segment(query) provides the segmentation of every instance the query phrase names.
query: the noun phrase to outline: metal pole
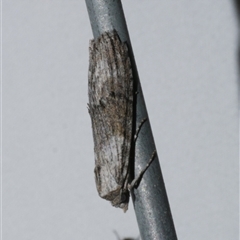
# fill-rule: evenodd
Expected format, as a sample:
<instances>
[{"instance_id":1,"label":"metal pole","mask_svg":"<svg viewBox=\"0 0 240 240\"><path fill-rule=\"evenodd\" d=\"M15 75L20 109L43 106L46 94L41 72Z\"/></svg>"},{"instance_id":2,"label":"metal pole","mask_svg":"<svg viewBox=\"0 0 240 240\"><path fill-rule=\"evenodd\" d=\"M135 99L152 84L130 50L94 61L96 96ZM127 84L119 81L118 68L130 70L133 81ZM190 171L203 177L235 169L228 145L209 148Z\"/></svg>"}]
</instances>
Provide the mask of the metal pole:
<instances>
[{"instance_id":1,"label":"metal pole","mask_svg":"<svg viewBox=\"0 0 240 240\"><path fill-rule=\"evenodd\" d=\"M176 240L177 238L172 217L164 183L157 155L143 176L137 190L136 188L131 191L136 216L139 227L142 240ZM148 116L135 62L132 50L121 2L120 0L86 0L86 2L93 33L95 39L104 32L115 29L118 33L122 42L127 42L130 50L131 57L131 61L133 68L134 79L137 84L136 109L136 121L135 126L138 126L140 122ZM142 126L137 138L135 149L135 159L134 168L135 176L138 176L139 172L145 167L155 149L155 145L150 125L149 118Z\"/></svg>"}]
</instances>

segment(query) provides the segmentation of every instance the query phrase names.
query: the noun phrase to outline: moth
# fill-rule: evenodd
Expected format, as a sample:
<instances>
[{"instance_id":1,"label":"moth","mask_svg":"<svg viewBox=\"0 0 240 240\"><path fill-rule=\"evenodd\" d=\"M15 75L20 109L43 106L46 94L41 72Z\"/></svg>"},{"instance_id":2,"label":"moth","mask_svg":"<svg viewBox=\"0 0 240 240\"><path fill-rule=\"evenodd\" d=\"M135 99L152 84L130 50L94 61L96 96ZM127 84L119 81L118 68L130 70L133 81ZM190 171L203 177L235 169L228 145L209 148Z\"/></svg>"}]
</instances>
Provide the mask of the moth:
<instances>
[{"instance_id":1,"label":"moth","mask_svg":"<svg viewBox=\"0 0 240 240\"><path fill-rule=\"evenodd\" d=\"M90 51L89 62L88 85L89 102L88 107L91 119L94 143L95 167L94 171L96 186L100 197L110 201L113 206L122 208L125 213L128 209L129 197L129 188L133 186L137 179L130 183L130 154L134 143L135 135L133 129L133 104L135 95L134 90L133 74L127 44L121 41L116 31L115 30L101 34L96 40L90 40L89 53ZM142 172L143 173L149 165L149 163Z\"/></svg>"},{"instance_id":2,"label":"moth","mask_svg":"<svg viewBox=\"0 0 240 240\"><path fill-rule=\"evenodd\" d=\"M121 208L125 211L128 209L129 195L128 185L130 180L129 163L133 134L133 77L127 44L121 41L116 31L104 32L98 39L90 41L89 52L90 52L88 84L89 103L88 106L91 118L94 143L95 163L95 167L94 171L96 184L99 196L111 202L113 206Z\"/></svg>"}]
</instances>

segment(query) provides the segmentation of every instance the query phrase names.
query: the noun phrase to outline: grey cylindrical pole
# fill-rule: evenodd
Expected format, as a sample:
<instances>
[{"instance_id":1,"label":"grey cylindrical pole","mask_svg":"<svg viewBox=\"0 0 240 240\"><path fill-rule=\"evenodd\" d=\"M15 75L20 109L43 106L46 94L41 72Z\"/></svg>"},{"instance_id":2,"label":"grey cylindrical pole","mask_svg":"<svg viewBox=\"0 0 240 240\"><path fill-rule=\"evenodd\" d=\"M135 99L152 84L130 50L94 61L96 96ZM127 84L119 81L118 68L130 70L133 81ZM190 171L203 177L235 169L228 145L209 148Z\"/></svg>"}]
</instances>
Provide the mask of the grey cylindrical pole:
<instances>
[{"instance_id":1,"label":"grey cylindrical pole","mask_svg":"<svg viewBox=\"0 0 240 240\"><path fill-rule=\"evenodd\" d=\"M156 155L155 159L144 174L140 183L137 189L133 189L131 193L142 240L176 240L177 238L172 218L164 183L157 155ZM127 42L130 50L131 57L131 61L133 68L134 79L137 83L136 112L136 121L135 126L137 127L142 120L148 117L143 95L132 50L121 2L120 0L86 0L88 10L94 38L96 38L104 32L115 29L119 35L122 42ZM155 149L155 145L150 125L149 118L142 126L137 138L135 149L135 161L134 168L135 176L138 176L139 172L145 167Z\"/></svg>"}]
</instances>

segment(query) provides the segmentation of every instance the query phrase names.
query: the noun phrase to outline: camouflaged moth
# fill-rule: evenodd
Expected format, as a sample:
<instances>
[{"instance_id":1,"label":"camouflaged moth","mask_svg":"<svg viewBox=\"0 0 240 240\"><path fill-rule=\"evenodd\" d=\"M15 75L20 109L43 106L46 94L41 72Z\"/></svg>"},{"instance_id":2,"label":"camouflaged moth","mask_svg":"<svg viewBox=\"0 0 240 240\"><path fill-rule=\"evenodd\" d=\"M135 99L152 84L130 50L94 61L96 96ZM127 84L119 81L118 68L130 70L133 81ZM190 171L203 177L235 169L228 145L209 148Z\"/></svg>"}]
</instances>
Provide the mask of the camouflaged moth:
<instances>
[{"instance_id":1,"label":"camouflaged moth","mask_svg":"<svg viewBox=\"0 0 240 240\"><path fill-rule=\"evenodd\" d=\"M121 41L116 31L104 32L98 39L90 41L89 80L88 86L89 96L89 112L91 117L94 143L95 161L95 179L98 192L101 197L111 202L113 206L122 208L124 212L128 209L129 195L129 190L128 190L130 170L129 169L130 153L133 136L132 132L133 124L133 77L127 44Z\"/></svg>"},{"instance_id":2,"label":"camouflaged moth","mask_svg":"<svg viewBox=\"0 0 240 240\"><path fill-rule=\"evenodd\" d=\"M130 157L132 148L140 128L146 119L143 119L135 133L133 131L133 111L134 91L133 76L127 44L121 41L116 31L104 32L99 38L90 41L90 58L88 82L89 103L88 105L92 123L93 136L94 142L95 164L95 179L98 192L101 197L111 202L113 206L121 208L126 212L128 208L129 196L129 190L136 185L154 158L156 151L154 151L150 160L144 169L140 172L139 176L131 182L130 175Z\"/></svg>"}]
</instances>

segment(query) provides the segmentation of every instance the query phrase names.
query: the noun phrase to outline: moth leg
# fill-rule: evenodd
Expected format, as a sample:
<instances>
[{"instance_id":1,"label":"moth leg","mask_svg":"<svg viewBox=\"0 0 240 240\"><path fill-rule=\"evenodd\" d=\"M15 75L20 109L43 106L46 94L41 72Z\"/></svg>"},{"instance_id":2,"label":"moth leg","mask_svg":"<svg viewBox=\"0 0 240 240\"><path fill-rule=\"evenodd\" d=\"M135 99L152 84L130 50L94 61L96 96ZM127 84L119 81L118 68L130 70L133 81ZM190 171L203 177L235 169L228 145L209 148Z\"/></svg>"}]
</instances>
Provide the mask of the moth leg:
<instances>
[{"instance_id":1,"label":"moth leg","mask_svg":"<svg viewBox=\"0 0 240 240\"><path fill-rule=\"evenodd\" d=\"M136 142L136 140L140 131L141 128L144 123L145 121L146 123L147 118L144 118L140 123L138 127L134 136L134 142Z\"/></svg>"},{"instance_id":2,"label":"moth leg","mask_svg":"<svg viewBox=\"0 0 240 240\"><path fill-rule=\"evenodd\" d=\"M139 183L143 175L150 165L154 159L156 154L156 150L154 150L150 159L143 170L139 173L138 177L134 179L131 183L131 184L128 185L128 189L130 190L134 187L138 186Z\"/></svg>"}]
</instances>

